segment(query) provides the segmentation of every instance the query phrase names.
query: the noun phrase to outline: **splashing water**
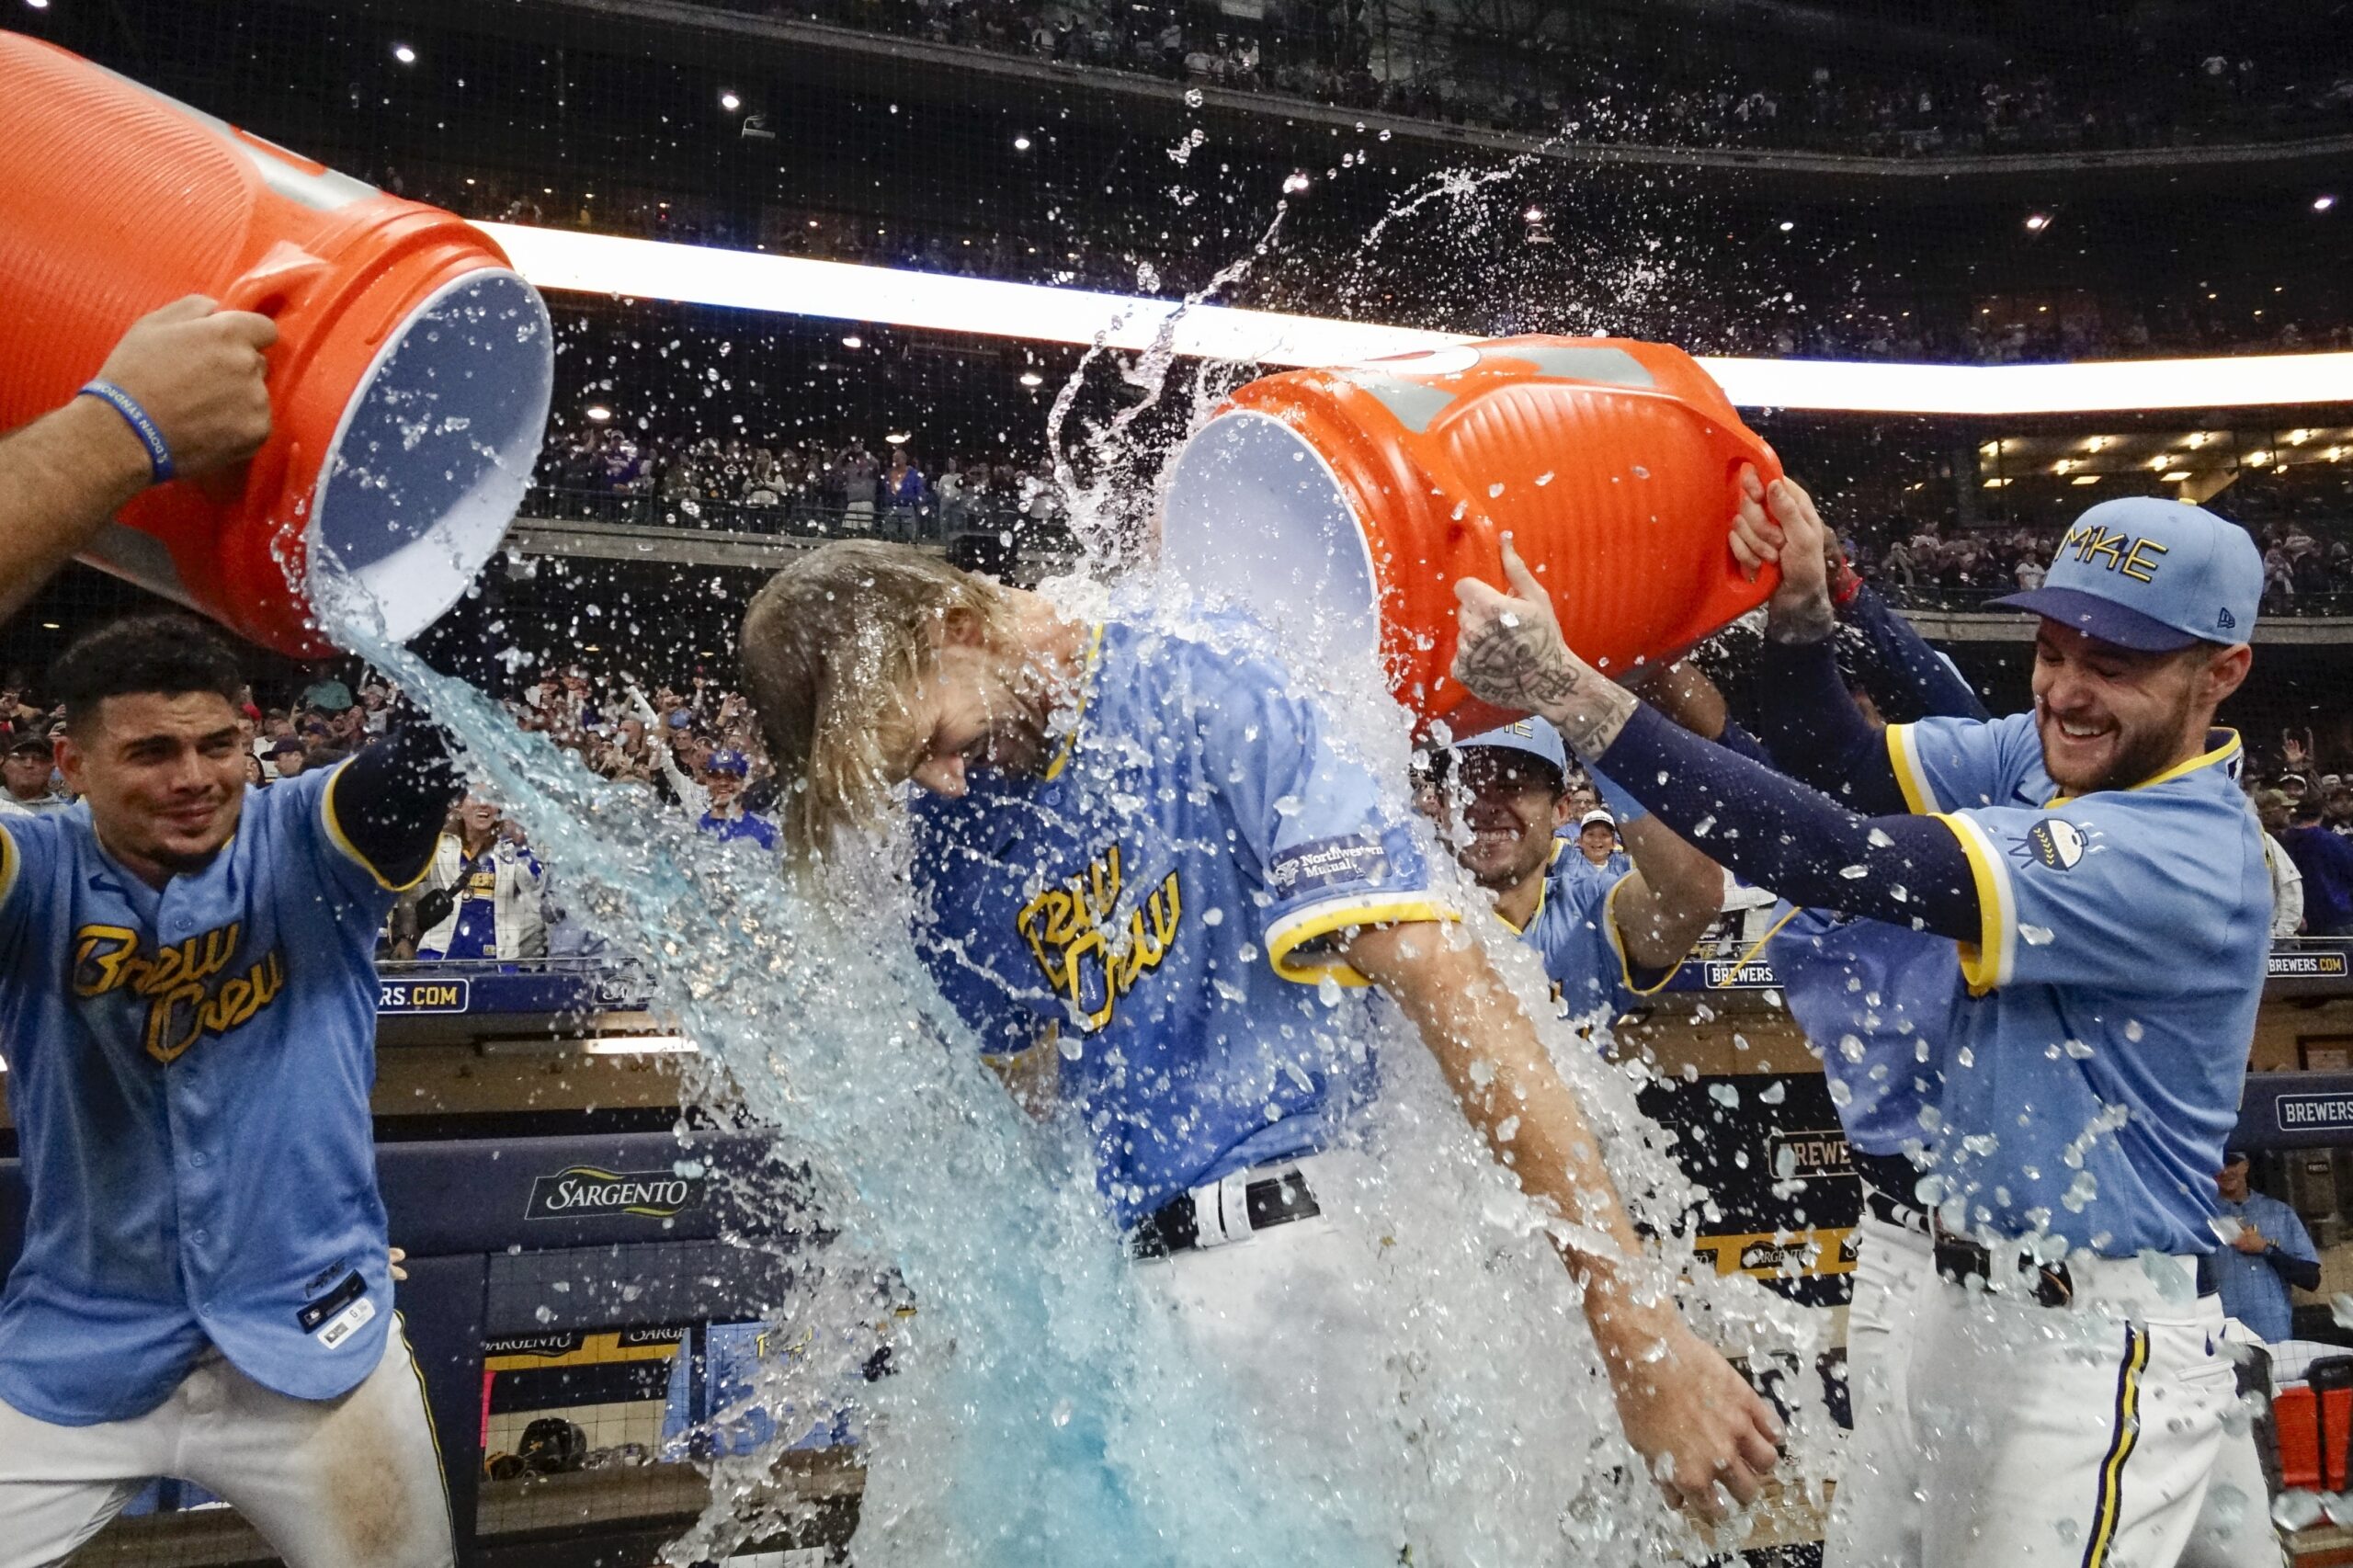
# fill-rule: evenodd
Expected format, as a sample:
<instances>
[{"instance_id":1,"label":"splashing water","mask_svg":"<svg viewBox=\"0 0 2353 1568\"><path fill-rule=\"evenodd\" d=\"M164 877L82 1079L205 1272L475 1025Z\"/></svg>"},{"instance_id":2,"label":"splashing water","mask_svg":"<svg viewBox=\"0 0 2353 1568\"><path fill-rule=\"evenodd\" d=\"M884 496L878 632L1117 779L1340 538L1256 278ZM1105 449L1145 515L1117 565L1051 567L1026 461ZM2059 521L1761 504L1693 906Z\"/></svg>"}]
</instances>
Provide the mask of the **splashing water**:
<instances>
[{"instance_id":1,"label":"splashing water","mask_svg":"<svg viewBox=\"0 0 2353 1568\"><path fill-rule=\"evenodd\" d=\"M1404 1541L1417 1563L1629 1564L1706 1555L1711 1545L1664 1511L1623 1439L1571 1282L1552 1249L1563 1222L1529 1201L1474 1139L1424 1049L1394 1018L1381 1026L1382 1096L1366 1122L1336 1153L1352 1178L1325 1207L1356 1257L1344 1289L1380 1332L1362 1373L1393 1415L1394 1444L1267 1440L1249 1417L1256 1390L1230 1385L1188 1351L1164 1295L1127 1256L1097 1197L1088 1152L1059 1124L1029 1121L979 1061L979 1046L933 987L909 937L909 897L881 853L851 895L816 892L740 845L720 846L640 788L608 782L383 633L369 600L314 557L310 594L334 640L383 669L464 743L470 767L524 824L595 930L654 979L657 1003L701 1048L685 1065L683 1101L725 1123L774 1129L778 1165L813 1168L826 1221L851 1240L789 1313L818 1349L767 1374L758 1397L782 1407L826 1408L873 1342L857 1331L875 1312L875 1280L895 1271L919 1307L886 1379L861 1392L858 1436L869 1469L857 1560L915 1568L1381 1564ZM1631 1210L1677 1256L1702 1197L1632 1101L1639 1073L1610 1068L1545 1006L1547 984L1532 955L1491 924L1472 923L1587 1108ZM1120 374L1138 400L1086 435L1086 482L1061 439L1083 364L1056 401L1049 429L1057 481L1096 573L1145 562L1160 462L1139 421L1162 401L1176 359L1165 334ZM1754 1369L1811 1367L1815 1321L1745 1279L1705 1275L1683 1290L1687 1314ZM1355 751L1404 784L1405 727L1376 669L1313 671ZM714 1467L714 1502L673 1560L713 1559L760 1532L765 1455ZM1819 1480L1830 1426L1817 1401L1786 1377L1797 1484ZM1185 429L1197 428L1236 375L1206 363L1191 376ZM1066 608L1100 607L1104 584L1086 574L1049 586ZM1429 864L1465 908L1479 898L1424 829ZM1189 303L1248 274L1246 260L1227 268ZM1183 585L1162 584L1163 612L1184 602Z\"/></svg>"}]
</instances>

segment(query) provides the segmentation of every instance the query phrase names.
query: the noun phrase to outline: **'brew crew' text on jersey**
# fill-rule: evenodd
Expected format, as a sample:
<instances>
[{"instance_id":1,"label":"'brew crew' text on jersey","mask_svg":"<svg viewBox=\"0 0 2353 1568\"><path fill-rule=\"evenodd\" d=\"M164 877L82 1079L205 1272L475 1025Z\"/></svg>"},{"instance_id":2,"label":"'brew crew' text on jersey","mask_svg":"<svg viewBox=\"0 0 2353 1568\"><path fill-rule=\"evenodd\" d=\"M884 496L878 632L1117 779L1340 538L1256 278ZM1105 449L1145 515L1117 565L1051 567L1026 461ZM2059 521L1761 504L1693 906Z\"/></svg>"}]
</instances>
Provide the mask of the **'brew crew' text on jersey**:
<instances>
[{"instance_id":1,"label":"'brew crew' text on jersey","mask_svg":"<svg viewBox=\"0 0 2353 1568\"><path fill-rule=\"evenodd\" d=\"M2061 798L2044 770L2032 711L1985 723L1937 718L1887 731L1897 781L1914 812L1937 813L1956 834L1970 861L1983 912L1979 939L1959 947L1963 992L1955 1010L1929 1161L1946 1203L1965 1199L1968 1224L2011 1235L2047 1231L2106 1256L2211 1252L2222 1143L2234 1123L2268 949L2269 887L2257 822L2235 781L2242 752L2234 733L2213 731L2207 752L2133 788Z\"/></svg>"},{"instance_id":2,"label":"'brew crew' text on jersey","mask_svg":"<svg viewBox=\"0 0 2353 1568\"><path fill-rule=\"evenodd\" d=\"M1565 1017L1583 1019L1599 1011L1614 1017L1639 997L1660 990L1675 972L1672 965L1661 973L1638 975L1630 966L1614 915L1616 892L1631 867L1609 876L1587 859L1568 840L1555 838L1536 910L1524 928L1502 922L1537 952Z\"/></svg>"},{"instance_id":3,"label":"'brew crew' text on jersey","mask_svg":"<svg viewBox=\"0 0 2353 1568\"><path fill-rule=\"evenodd\" d=\"M297 1399L325 1399L349 1391L377 1368L392 1316L385 1215L375 1179L369 1100L374 1074L376 937L395 897L346 840L333 815L337 767L247 792L235 836L202 870L173 877L160 892L124 869L100 846L86 811L0 821L0 1041L30 1197L24 1249L0 1300L0 1398L24 1414L62 1426L130 1419L156 1406L178 1385L209 1343L258 1384Z\"/></svg>"},{"instance_id":4,"label":"'brew crew' text on jersey","mask_svg":"<svg viewBox=\"0 0 2353 1568\"><path fill-rule=\"evenodd\" d=\"M1041 778L975 772L964 799L918 798L915 869L926 916L917 937L943 993L994 1053L1022 1050L1059 1027L1063 1094L1093 1134L1101 1185L1124 1225L1182 1192L1235 1171L1322 1147L1374 1085L1365 994L1360 978L1329 949L1334 935L1354 926L1447 917L1427 890L1426 865L1394 791L1336 745L1328 719L1277 664L1141 623L1113 619L1098 631L1076 727ZM1218 620L1209 633L1245 634L1243 623Z\"/></svg>"}]
</instances>

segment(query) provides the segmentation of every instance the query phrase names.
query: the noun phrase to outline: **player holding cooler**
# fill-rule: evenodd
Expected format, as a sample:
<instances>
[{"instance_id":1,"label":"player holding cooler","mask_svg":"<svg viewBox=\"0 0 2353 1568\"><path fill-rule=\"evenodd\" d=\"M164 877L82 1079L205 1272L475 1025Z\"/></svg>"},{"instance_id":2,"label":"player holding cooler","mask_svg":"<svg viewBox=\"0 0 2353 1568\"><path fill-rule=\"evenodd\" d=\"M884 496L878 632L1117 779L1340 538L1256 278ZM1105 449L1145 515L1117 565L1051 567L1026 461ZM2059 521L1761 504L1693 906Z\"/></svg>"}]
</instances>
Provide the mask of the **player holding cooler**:
<instances>
[{"instance_id":1,"label":"player holding cooler","mask_svg":"<svg viewBox=\"0 0 2353 1568\"><path fill-rule=\"evenodd\" d=\"M878 821L901 780L917 784L915 877L929 915L918 935L944 992L992 1051L1015 1053L1058 1029L1059 1098L1094 1140L1100 1188L1206 1363L1224 1368L1275 1436L1312 1430L1350 1462L1411 1451L1377 1391L1381 1342L1351 1298L1363 1267L1322 1217L1348 1165L1333 1145L1377 1085L1363 986L1375 983L1415 1024L1469 1118L1534 1194L1602 1229L1627 1256L1639 1249L1575 1101L1479 947L1449 936L1408 820L1285 670L1236 646L1237 623L1176 635L1142 618L1083 625L1036 595L1006 589L905 548L855 541L810 552L781 572L754 602L743 632L744 668L794 812L786 826L803 854L825 849L837 827ZM1664 1302L1640 1303L1604 1257L1580 1250L1570 1258L1631 1440L1683 1499L1704 1510L1751 1494L1773 1462L1778 1426L1761 1403ZM1672 963L1713 912L1679 906L1634 877L1615 902L1627 949L1636 964ZM1564 1449L1529 1484L1556 1511L1583 1476ZM1386 1557L1403 1545L1381 1519L1353 1520L1370 1550Z\"/></svg>"},{"instance_id":2,"label":"player holding cooler","mask_svg":"<svg viewBox=\"0 0 2353 1568\"><path fill-rule=\"evenodd\" d=\"M2222 518L2169 501L2138 500L2094 507L2071 529L2044 588L2008 601L2040 613L2032 712L1990 722L1934 719L1873 734L1836 678L1819 521L1799 488L1747 477L1735 553L1783 564L1768 633L1765 740L1836 800L1680 733L1566 651L1541 591L1507 552L1515 595L1465 582L1459 676L1488 700L1535 708L1676 826L1714 816L1718 851L1740 873L1797 903L1937 934L1954 941L1958 979L1933 1096L1919 1108L1938 1283L1921 1293L1898 1414L1909 1426L1878 1468L1847 1475L1858 1513L1892 1521L1893 1562L2170 1564L2181 1556L2206 1487L2234 1386L2214 1343L2222 1315L2193 1284L2195 1259L2215 1248L2213 1171L2234 1119L2268 946L2268 891L2255 820L2236 788L2237 737L2211 728L2214 708L2245 679L2261 572L2251 540Z\"/></svg>"}]
</instances>

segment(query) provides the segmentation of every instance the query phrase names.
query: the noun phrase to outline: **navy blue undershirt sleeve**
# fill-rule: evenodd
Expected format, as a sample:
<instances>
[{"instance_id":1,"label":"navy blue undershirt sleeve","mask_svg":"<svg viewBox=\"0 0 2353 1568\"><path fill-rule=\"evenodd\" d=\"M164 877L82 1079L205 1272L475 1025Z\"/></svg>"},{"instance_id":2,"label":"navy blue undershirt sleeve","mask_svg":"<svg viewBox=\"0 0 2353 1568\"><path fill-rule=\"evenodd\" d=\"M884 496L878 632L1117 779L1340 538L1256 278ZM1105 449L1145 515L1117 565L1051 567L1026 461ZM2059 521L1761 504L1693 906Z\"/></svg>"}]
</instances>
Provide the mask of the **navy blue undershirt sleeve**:
<instances>
[{"instance_id":1,"label":"navy blue undershirt sleeve","mask_svg":"<svg viewBox=\"0 0 2353 1568\"><path fill-rule=\"evenodd\" d=\"M1902 811L1865 816L1827 795L1690 733L1643 704L1597 763L1671 827L1747 881L1797 904L1919 927L1960 941L1978 941L1982 929L1973 876L1960 842L1942 822ZM1853 713L1842 689L1837 701ZM1871 733L1858 714L1855 725Z\"/></svg>"},{"instance_id":2,"label":"navy blue undershirt sleeve","mask_svg":"<svg viewBox=\"0 0 2353 1568\"><path fill-rule=\"evenodd\" d=\"M1775 760L1768 747L1736 721L1728 717L1715 744L1769 768L1775 766Z\"/></svg>"},{"instance_id":3,"label":"navy blue undershirt sleeve","mask_svg":"<svg viewBox=\"0 0 2353 1568\"><path fill-rule=\"evenodd\" d=\"M439 726L420 717L411 719L352 756L335 788L336 818L347 840L387 882L403 885L421 873L434 849L449 809L462 794L463 779L455 763L450 737Z\"/></svg>"},{"instance_id":4,"label":"navy blue undershirt sleeve","mask_svg":"<svg viewBox=\"0 0 2353 1568\"><path fill-rule=\"evenodd\" d=\"M1869 815L1897 814L1908 810L1886 748L1884 733L1871 725L1857 707L1836 661L1832 639L1792 644L1767 641L1758 664L1755 718L1758 736L1779 766L1787 767L1790 776Z\"/></svg>"},{"instance_id":5,"label":"navy blue undershirt sleeve","mask_svg":"<svg viewBox=\"0 0 2353 1568\"><path fill-rule=\"evenodd\" d=\"M1857 655L1857 676L1890 722L1903 723L1935 716L1988 720L1992 717L1976 693L1946 659L1936 652L1905 619L1865 584L1837 611L1848 648Z\"/></svg>"}]
</instances>

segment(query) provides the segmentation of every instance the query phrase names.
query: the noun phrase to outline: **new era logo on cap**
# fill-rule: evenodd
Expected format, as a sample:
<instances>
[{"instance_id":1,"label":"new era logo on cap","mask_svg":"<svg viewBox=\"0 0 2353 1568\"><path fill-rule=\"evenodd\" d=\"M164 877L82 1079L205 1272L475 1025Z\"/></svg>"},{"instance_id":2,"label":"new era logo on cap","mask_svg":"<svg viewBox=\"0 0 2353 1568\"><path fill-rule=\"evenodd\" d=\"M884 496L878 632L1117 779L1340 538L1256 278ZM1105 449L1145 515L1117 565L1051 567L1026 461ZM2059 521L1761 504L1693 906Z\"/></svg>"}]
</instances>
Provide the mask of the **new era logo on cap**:
<instances>
[{"instance_id":1,"label":"new era logo on cap","mask_svg":"<svg viewBox=\"0 0 2353 1568\"><path fill-rule=\"evenodd\" d=\"M2105 642L2141 651L2163 652L2200 642L2242 642L2256 621L2264 576L2260 554L2244 528L2201 508L2157 497L2131 497L2103 503L2086 511L2063 537L2042 587L1993 601L1997 605L2029 610Z\"/></svg>"}]
</instances>

